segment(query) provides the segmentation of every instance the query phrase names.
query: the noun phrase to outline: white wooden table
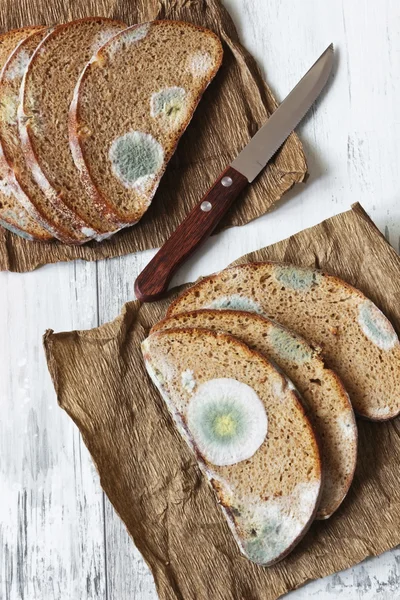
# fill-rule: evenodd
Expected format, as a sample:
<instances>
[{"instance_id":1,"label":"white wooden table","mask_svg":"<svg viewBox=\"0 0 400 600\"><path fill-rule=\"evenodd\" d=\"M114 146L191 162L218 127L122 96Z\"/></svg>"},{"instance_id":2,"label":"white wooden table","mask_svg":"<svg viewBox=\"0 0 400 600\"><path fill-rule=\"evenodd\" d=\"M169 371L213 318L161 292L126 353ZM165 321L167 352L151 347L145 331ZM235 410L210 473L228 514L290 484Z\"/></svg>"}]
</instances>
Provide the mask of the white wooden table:
<instances>
[{"instance_id":1,"label":"white wooden table","mask_svg":"<svg viewBox=\"0 0 400 600\"><path fill-rule=\"evenodd\" d=\"M76 427L57 405L40 340L45 329L64 330L91 328L115 318L125 302L133 298L133 280L154 252L96 263L81 262L53 265L25 275L0 273L0 599L5 600L152 600L157 597L150 573L101 490L98 477ZM330 42L335 44L337 60L334 77L328 89L299 129L306 150L311 176L306 186L298 186L274 212L242 228L229 230L209 242L201 257L197 256L179 275L180 282L217 270L246 252L265 246L348 208L353 201L360 201L395 248L400 248L400 5L398 0L301 0L225 0L247 48L257 57L277 97L281 99ZM290 595L291 599L391 600L400 598L400 548L343 573L312 583Z\"/></svg>"}]
</instances>

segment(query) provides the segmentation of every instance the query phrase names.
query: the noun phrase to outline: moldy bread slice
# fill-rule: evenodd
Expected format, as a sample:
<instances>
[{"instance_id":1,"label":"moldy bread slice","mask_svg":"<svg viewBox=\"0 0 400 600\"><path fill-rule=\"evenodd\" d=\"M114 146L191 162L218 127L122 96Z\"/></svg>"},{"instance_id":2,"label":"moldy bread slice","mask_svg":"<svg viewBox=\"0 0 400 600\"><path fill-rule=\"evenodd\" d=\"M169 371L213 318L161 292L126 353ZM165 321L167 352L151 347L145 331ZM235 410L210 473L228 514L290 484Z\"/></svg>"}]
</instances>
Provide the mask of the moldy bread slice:
<instances>
[{"instance_id":1,"label":"moldy bread slice","mask_svg":"<svg viewBox=\"0 0 400 600\"><path fill-rule=\"evenodd\" d=\"M25 158L35 182L34 190L30 182L27 194L38 209L51 221L56 210L59 215L65 215L65 226L69 230L71 242L81 243L98 235L102 236L116 230L116 226L109 223L100 215L80 184L70 151L68 136L68 113L75 85L83 68L100 46L111 37L126 27L123 23L99 17L90 17L56 27L40 44L32 56L24 76L21 93L21 103L19 109L19 131ZM37 193L33 195L38 189L41 193L40 198Z\"/></svg>"},{"instance_id":2,"label":"moldy bread slice","mask_svg":"<svg viewBox=\"0 0 400 600\"><path fill-rule=\"evenodd\" d=\"M77 85L70 113L70 142L76 166L90 196L106 218L113 214L119 223L132 224L138 221L148 208L164 171L204 91L218 70L222 59L222 46L216 34L186 22L156 21L129 28L104 45L83 72Z\"/></svg>"},{"instance_id":3,"label":"moldy bread slice","mask_svg":"<svg viewBox=\"0 0 400 600\"><path fill-rule=\"evenodd\" d=\"M318 446L314 433L292 384L262 356L231 336L201 329L171 329L151 334L143 343L143 354L148 373L160 392L179 431L196 456L198 463L212 487L242 553L257 564L270 565L285 557L304 535L315 515L321 491L321 466Z\"/></svg>"},{"instance_id":4,"label":"moldy bread slice","mask_svg":"<svg viewBox=\"0 0 400 600\"><path fill-rule=\"evenodd\" d=\"M9 230L29 240L46 241L52 238L51 234L37 223L28 213L15 197L12 189L6 177L6 169L3 168L0 148L0 224ZM5 65L20 43L37 31L39 35L46 30L41 27L26 27L21 29L12 30L0 36L0 70L3 70ZM6 124L11 123L16 124L17 116L17 102L15 98L4 94L0 86L0 129Z\"/></svg>"},{"instance_id":5,"label":"moldy bread slice","mask_svg":"<svg viewBox=\"0 0 400 600\"><path fill-rule=\"evenodd\" d=\"M268 358L289 377L304 400L309 418L320 441L324 478L322 494L316 518L323 519L330 517L340 505L347 494L353 478L357 456L357 428L353 411L347 392L336 374L325 366L319 349L311 347L303 338L274 322L257 314L242 311L205 309L179 314L165 319L152 328L151 333L161 330L179 328L201 328L228 333Z\"/></svg>"},{"instance_id":6,"label":"moldy bread slice","mask_svg":"<svg viewBox=\"0 0 400 600\"><path fill-rule=\"evenodd\" d=\"M372 420L386 420L397 416L400 411L400 344L393 326L372 301L367 298L358 290L336 277L315 269L298 267L294 265L263 262L235 266L205 278L182 294L168 309L168 316L182 312L206 307L219 309L234 308L263 314L305 337L310 343L320 346L326 362L339 376L349 394L354 409L359 415Z\"/></svg>"}]
</instances>

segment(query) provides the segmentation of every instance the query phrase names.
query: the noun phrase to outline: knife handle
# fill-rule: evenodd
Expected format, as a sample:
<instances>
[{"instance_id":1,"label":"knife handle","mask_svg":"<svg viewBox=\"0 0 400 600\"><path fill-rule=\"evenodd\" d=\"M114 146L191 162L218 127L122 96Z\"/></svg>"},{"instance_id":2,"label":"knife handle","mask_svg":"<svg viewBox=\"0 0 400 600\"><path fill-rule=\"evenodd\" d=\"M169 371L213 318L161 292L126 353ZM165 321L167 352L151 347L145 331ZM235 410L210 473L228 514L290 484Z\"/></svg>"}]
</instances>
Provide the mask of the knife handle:
<instances>
[{"instance_id":1,"label":"knife handle","mask_svg":"<svg viewBox=\"0 0 400 600\"><path fill-rule=\"evenodd\" d=\"M232 167L228 167L221 175L198 204L186 217L137 278L134 286L136 297L143 302L149 302L157 300L165 294L172 276L181 264L188 259L191 255L211 234L229 208L248 182L247 178Z\"/></svg>"}]
</instances>

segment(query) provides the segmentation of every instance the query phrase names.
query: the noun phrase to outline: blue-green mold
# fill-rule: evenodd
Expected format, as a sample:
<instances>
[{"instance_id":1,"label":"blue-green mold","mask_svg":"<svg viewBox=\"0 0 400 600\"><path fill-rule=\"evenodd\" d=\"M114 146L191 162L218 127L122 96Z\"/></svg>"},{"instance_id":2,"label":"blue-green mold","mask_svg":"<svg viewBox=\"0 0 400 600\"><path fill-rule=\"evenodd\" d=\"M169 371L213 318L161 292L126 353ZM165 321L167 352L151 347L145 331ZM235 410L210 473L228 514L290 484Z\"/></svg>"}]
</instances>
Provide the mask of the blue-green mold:
<instances>
[{"instance_id":1,"label":"blue-green mold","mask_svg":"<svg viewBox=\"0 0 400 600\"><path fill-rule=\"evenodd\" d=\"M150 134L138 131L131 131L121 136L114 140L110 148L109 157L112 164L112 170L115 176L122 182L125 187L130 188L140 187L140 185L147 182L149 178L153 178L159 172L162 167L164 159L164 152L162 147L156 139Z\"/></svg>"},{"instance_id":2,"label":"blue-green mold","mask_svg":"<svg viewBox=\"0 0 400 600\"><path fill-rule=\"evenodd\" d=\"M261 306L252 299L248 297L237 294L232 295L219 297L212 301L206 308L222 310L238 310L260 314L263 314L263 310Z\"/></svg>"},{"instance_id":3,"label":"blue-green mold","mask_svg":"<svg viewBox=\"0 0 400 600\"><path fill-rule=\"evenodd\" d=\"M295 290L304 291L309 289L314 285L318 283L320 278L320 274L314 270L290 265L274 266L274 273L275 279L285 287Z\"/></svg>"},{"instance_id":4,"label":"blue-green mold","mask_svg":"<svg viewBox=\"0 0 400 600\"><path fill-rule=\"evenodd\" d=\"M366 299L358 305L358 318L359 324L363 332L375 345L384 350L391 350L398 342L397 334L390 322L380 310L370 300Z\"/></svg>"},{"instance_id":5,"label":"blue-green mold","mask_svg":"<svg viewBox=\"0 0 400 600\"><path fill-rule=\"evenodd\" d=\"M301 364L310 361L313 356L313 351L311 347L306 344L295 335L281 327L277 326L272 326L268 334L268 339L279 356L284 359L288 360L295 364Z\"/></svg>"}]
</instances>

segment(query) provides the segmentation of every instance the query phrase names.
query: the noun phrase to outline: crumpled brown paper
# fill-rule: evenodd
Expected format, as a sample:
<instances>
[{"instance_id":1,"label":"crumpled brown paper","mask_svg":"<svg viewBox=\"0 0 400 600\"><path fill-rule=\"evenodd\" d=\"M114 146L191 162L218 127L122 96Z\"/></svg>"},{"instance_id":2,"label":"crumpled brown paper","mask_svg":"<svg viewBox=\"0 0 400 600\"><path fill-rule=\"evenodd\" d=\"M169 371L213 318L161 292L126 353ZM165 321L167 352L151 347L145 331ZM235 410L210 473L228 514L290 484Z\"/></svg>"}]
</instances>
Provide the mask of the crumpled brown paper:
<instances>
[{"instance_id":1,"label":"crumpled brown paper","mask_svg":"<svg viewBox=\"0 0 400 600\"><path fill-rule=\"evenodd\" d=\"M115 321L93 330L58 334L48 331L44 339L49 367L60 405L76 423L99 471L102 486L152 570L161 600L272 600L312 579L319 578L354 565L368 556L379 554L400 543L400 419L383 424L359 421L359 458L353 485L341 508L330 520L314 522L304 539L288 557L274 567L264 568L251 563L241 555L208 483L202 475L193 456L179 435L158 393L146 375L139 345L153 324L164 316L168 303L178 293L175 289L167 300L141 306L139 302L129 302ZM278 243L251 254L237 261L277 260L318 267L333 273L359 288L383 309L400 333L400 259L358 204L353 209Z\"/></svg>"},{"instance_id":2,"label":"crumpled brown paper","mask_svg":"<svg viewBox=\"0 0 400 600\"><path fill-rule=\"evenodd\" d=\"M277 105L271 92L263 80L255 61L239 43L235 27L228 13L218 0L118 0L111 3L106 0L81 0L76 2L39 0L29 3L29 15L24 1L8 1L0 7L0 23L5 28L18 27L24 24L61 22L90 15L101 15L119 19L131 25L137 23L157 19L183 20L204 26L216 32L222 40L224 48L223 64L216 77L207 90L169 165L150 208L139 224L118 233L110 239L101 243L93 242L81 247L67 246L57 242L48 243L28 242L0 227L0 269L20 272L29 271L44 264L77 259L94 260L118 256L161 246L170 236L215 180L265 121ZM304 180L307 168L301 144L297 136L292 134L282 148L254 184L246 189L220 225L219 229L244 224L267 212L278 199L296 183Z\"/></svg>"}]
</instances>

